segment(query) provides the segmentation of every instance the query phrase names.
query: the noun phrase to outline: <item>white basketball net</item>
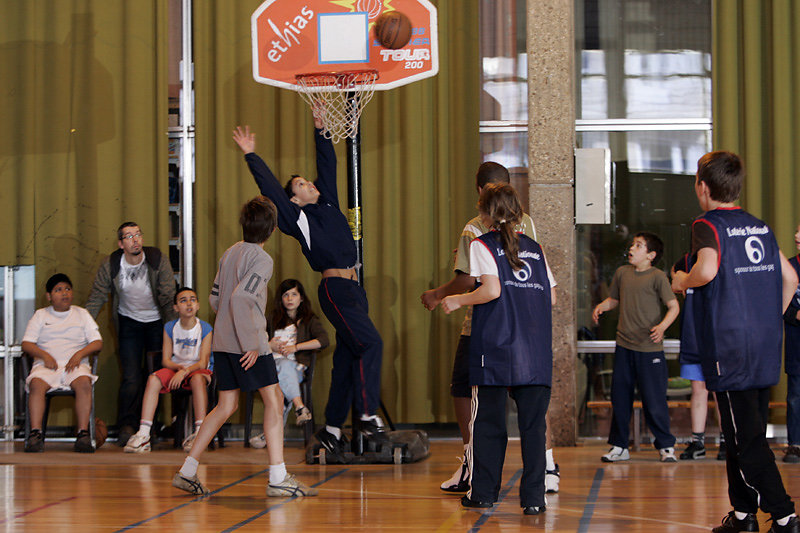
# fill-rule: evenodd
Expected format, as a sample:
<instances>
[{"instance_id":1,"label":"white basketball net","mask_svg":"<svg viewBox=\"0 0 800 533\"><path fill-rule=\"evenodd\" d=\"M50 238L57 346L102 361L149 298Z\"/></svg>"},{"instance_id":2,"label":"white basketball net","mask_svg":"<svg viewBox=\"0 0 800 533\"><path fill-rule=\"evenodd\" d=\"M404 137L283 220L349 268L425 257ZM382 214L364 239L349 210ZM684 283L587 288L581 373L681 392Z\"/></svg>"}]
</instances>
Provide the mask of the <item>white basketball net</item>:
<instances>
[{"instance_id":1,"label":"white basketball net","mask_svg":"<svg viewBox=\"0 0 800 533\"><path fill-rule=\"evenodd\" d=\"M359 119L364 108L373 96L378 74L376 70L366 70L362 71L334 72L296 75L297 90L311 107L314 117L322 122L324 136L336 143L347 137L354 138L358 131Z\"/></svg>"}]
</instances>

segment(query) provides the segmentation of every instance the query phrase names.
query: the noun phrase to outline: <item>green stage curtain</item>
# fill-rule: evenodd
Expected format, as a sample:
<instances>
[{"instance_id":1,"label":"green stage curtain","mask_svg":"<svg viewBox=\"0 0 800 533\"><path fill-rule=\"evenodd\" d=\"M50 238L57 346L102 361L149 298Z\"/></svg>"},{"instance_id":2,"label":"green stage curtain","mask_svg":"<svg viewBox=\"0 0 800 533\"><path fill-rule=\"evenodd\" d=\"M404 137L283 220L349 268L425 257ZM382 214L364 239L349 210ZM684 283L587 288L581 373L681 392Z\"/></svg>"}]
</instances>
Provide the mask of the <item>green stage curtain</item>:
<instances>
[{"instance_id":1,"label":"green stage curtain","mask_svg":"<svg viewBox=\"0 0 800 533\"><path fill-rule=\"evenodd\" d=\"M713 36L714 148L734 151L742 155L747 169L747 177L741 201L743 207L767 221L775 231L782 249L788 258L796 254L793 237L800 220L800 214L796 208L800 199L800 186L797 179L800 163L800 100L797 95L800 84L800 3L790 0L718 0L714 3Z\"/></svg>"},{"instance_id":2,"label":"green stage curtain","mask_svg":"<svg viewBox=\"0 0 800 533\"><path fill-rule=\"evenodd\" d=\"M363 179L362 183L365 285L370 303L370 315L384 338L382 398L394 421L422 423L455 421L449 393L450 372L462 314L445 317L440 310L430 314L419 302L422 291L444 282L452 275L452 253L462 226L475 212L474 174L480 161L478 138L479 79L478 1L438 1L440 68L437 77L384 93L377 93L361 117ZM230 133L236 124L249 124L257 135L257 151L283 182L292 172L316 179L311 112L297 93L256 83L252 78L250 16L260 1L223 2L201 0L194 3L194 42L197 115L197 173L196 194L197 284L201 295L208 294L221 253L241 237L238 221L239 207L259 192ZM265 247L276 263L271 292L283 278L294 277L303 283L317 313L321 315L315 292L321 276L311 271L295 240L276 232ZM321 422L330 382L331 349L320 357L314 383L314 406ZM337 146L341 205L346 208L346 174L344 142Z\"/></svg>"},{"instance_id":3,"label":"green stage curtain","mask_svg":"<svg viewBox=\"0 0 800 533\"><path fill-rule=\"evenodd\" d=\"M166 2L153 1L61 0L0 0L0 118L0 207L4 230L0 245L0 265L35 264L37 307L45 306L44 283L53 272L66 272L75 284L75 305L84 305L101 258L117 248L116 227L126 219L140 222L147 243L168 250L167 163ZM118 384L115 337L109 326L108 305L98 318L105 344L99 367L100 378L97 384L98 415L111 423L115 422Z\"/></svg>"}]
</instances>

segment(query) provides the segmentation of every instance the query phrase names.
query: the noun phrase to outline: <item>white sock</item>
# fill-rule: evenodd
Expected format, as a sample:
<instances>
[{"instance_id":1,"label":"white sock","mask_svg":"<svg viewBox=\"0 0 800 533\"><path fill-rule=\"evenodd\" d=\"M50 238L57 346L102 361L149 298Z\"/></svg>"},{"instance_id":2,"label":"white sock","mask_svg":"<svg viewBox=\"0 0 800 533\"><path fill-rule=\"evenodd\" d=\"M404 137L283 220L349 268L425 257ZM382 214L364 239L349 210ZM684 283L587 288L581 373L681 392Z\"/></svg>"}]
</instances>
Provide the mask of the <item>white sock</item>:
<instances>
[{"instance_id":1,"label":"white sock","mask_svg":"<svg viewBox=\"0 0 800 533\"><path fill-rule=\"evenodd\" d=\"M180 474L186 477L194 477L197 473L199 462L191 456L187 456L183 465L180 470Z\"/></svg>"},{"instance_id":2,"label":"white sock","mask_svg":"<svg viewBox=\"0 0 800 533\"><path fill-rule=\"evenodd\" d=\"M735 516L738 520L743 520L747 517L748 513L745 513L737 511L734 510Z\"/></svg>"},{"instance_id":3,"label":"white sock","mask_svg":"<svg viewBox=\"0 0 800 533\"><path fill-rule=\"evenodd\" d=\"M269 465L269 485L275 485L281 483L286 478L287 472L285 465L285 463L281 463L277 465Z\"/></svg>"},{"instance_id":4,"label":"white sock","mask_svg":"<svg viewBox=\"0 0 800 533\"><path fill-rule=\"evenodd\" d=\"M152 421L141 419L140 424L137 434L144 436L149 435L152 427Z\"/></svg>"},{"instance_id":5,"label":"white sock","mask_svg":"<svg viewBox=\"0 0 800 533\"><path fill-rule=\"evenodd\" d=\"M778 525L783 526L787 525L790 519L797 515L794 513L791 514L786 516L782 518L777 520Z\"/></svg>"},{"instance_id":6,"label":"white sock","mask_svg":"<svg viewBox=\"0 0 800 533\"><path fill-rule=\"evenodd\" d=\"M553 455L553 449L552 448L546 450L546 470L555 470L556 466Z\"/></svg>"},{"instance_id":7,"label":"white sock","mask_svg":"<svg viewBox=\"0 0 800 533\"><path fill-rule=\"evenodd\" d=\"M337 439L341 439L341 428L335 427L328 425L326 425L326 431L334 435Z\"/></svg>"}]
</instances>

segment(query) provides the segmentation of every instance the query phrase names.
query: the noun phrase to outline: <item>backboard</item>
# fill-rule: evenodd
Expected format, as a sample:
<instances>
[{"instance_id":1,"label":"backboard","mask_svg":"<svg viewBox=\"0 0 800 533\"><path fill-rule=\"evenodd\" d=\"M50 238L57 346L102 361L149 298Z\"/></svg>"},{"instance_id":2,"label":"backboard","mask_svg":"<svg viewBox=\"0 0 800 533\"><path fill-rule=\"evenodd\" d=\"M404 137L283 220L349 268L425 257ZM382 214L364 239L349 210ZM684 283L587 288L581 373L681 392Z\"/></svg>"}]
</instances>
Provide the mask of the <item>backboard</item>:
<instances>
[{"instance_id":1,"label":"backboard","mask_svg":"<svg viewBox=\"0 0 800 533\"><path fill-rule=\"evenodd\" d=\"M374 90L388 90L438 74L438 41L436 8L427 0L266 0L256 9L251 18L253 77L257 82L297 91L295 76L299 74L375 69L379 76ZM413 27L411 39L405 47L395 50L384 49L375 39L373 28L375 19L385 11L399 10L410 18Z\"/></svg>"}]
</instances>

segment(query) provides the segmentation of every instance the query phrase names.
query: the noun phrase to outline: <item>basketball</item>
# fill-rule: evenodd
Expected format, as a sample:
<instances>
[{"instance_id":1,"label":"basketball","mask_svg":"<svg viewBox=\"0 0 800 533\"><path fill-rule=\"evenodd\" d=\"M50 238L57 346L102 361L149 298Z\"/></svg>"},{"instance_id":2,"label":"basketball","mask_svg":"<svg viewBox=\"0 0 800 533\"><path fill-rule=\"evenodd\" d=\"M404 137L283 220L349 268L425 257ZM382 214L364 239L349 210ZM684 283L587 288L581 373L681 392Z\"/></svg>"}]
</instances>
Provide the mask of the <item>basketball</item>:
<instances>
[{"instance_id":1,"label":"basketball","mask_svg":"<svg viewBox=\"0 0 800 533\"><path fill-rule=\"evenodd\" d=\"M390 11L382 14L376 19L374 28L376 38L383 47L390 49L399 49L405 46L411 38L412 26L410 19L403 13L396 11Z\"/></svg>"},{"instance_id":2,"label":"basketball","mask_svg":"<svg viewBox=\"0 0 800 533\"><path fill-rule=\"evenodd\" d=\"M108 434L108 430L105 422L99 418L95 418L95 444L96 450L100 448L106 440Z\"/></svg>"}]
</instances>

